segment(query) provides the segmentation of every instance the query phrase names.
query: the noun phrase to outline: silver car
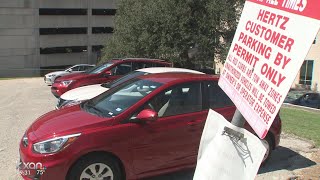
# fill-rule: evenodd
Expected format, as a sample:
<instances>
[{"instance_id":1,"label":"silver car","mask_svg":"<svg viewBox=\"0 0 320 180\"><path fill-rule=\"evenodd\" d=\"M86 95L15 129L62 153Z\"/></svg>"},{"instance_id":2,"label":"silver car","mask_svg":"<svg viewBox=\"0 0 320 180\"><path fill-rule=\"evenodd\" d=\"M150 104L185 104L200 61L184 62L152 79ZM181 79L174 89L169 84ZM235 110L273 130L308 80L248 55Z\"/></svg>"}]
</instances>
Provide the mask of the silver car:
<instances>
[{"instance_id":1,"label":"silver car","mask_svg":"<svg viewBox=\"0 0 320 180\"><path fill-rule=\"evenodd\" d=\"M63 71L57 71L49 73L44 76L44 82L48 85L52 85L54 83L55 79L72 73L83 72L95 66L96 65L84 64L78 64L73 66L72 66L68 68Z\"/></svg>"}]
</instances>

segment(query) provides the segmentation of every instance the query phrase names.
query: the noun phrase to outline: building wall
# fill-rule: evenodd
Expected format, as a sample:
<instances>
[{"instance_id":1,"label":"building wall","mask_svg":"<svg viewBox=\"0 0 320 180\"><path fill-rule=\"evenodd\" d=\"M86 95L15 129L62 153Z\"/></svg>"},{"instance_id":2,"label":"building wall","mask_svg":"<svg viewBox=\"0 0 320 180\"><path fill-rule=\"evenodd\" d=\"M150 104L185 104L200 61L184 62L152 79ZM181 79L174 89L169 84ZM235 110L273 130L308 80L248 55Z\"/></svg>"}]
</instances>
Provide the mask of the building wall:
<instances>
[{"instance_id":1,"label":"building wall","mask_svg":"<svg viewBox=\"0 0 320 180\"><path fill-rule=\"evenodd\" d=\"M313 60L313 66L312 79L312 83L310 87L306 87L309 88L315 91L320 91L320 31L319 31L316 37L315 42L311 47L305 59L306 60ZM292 85L292 88L304 88L304 86L299 85L300 75L300 71L299 71Z\"/></svg>"},{"instance_id":2,"label":"building wall","mask_svg":"<svg viewBox=\"0 0 320 180\"><path fill-rule=\"evenodd\" d=\"M1 0L0 7L0 77L21 76L31 76L35 74L39 74L39 63L37 60L37 36L36 38L37 32L36 26L37 16L37 10L36 5L34 1L28 0Z\"/></svg>"},{"instance_id":3,"label":"building wall","mask_svg":"<svg viewBox=\"0 0 320 180\"><path fill-rule=\"evenodd\" d=\"M112 33L93 33L91 28L113 27L114 15L92 15L92 9L116 9L116 0L1 0L0 7L0 77L35 76L39 76L41 68L51 68L65 66L80 63L86 63L93 64L97 62L97 53L96 49L104 45L112 35ZM80 15L46 15L40 14L40 10L47 9L62 9L84 9L88 13ZM74 33L40 34L40 31L46 28L53 29L60 28L86 28L86 33ZM52 52L48 53L44 53L43 49L67 48L76 46L87 47L79 52L56 53Z\"/></svg>"}]
</instances>

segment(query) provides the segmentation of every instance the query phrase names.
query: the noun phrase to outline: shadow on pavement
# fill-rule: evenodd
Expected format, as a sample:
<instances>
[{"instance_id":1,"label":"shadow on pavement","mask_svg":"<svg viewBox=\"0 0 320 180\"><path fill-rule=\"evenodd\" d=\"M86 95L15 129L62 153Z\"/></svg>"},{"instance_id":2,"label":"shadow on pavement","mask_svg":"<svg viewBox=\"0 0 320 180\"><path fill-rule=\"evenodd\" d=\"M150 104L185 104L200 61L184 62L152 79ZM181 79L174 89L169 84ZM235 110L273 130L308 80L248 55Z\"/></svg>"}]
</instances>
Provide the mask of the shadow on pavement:
<instances>
[{"instance_id":1,"label":"shadow on pavement","mask_svg":"<svg viewBox=\"0 0 320 180\"><path fill-rule=\"evenodd\" d=\"M292 171L293 170L304 168L315 165L317 164L313 161L305 157L290 149L285 147L279 146L278 148L273 151L271 157L265 166L261 167L258 173L260 174L284 169Z\"/></svg>"},{"instance_id":2,"label":"shadow on pavement","mask_svg":"<svg viewBox=\"0 0 320 180\"><path fill-rule=\"evenodd\" d=\"M305 168L311 166L316 165L316 163L305 157L288 148L280 146L277 149L272 152L272 155L268 162L264 166L260 168L258 174L261 174L274 171L286 169L291 171L297 169ZM193 179L194 169L189 169L191 170L186 170L168 174L150 178L144 179L145 180L191 180Z\"/></svg>"},{"instance_id":3,"label":"shadow on pavement","mask_svg":"<svg viewBox=\"0 0 320 180\"><path fill-rule=\"evenodd\" d=\"M142 180L192 180L193 178L194 173L194 169L188 169L190 170L185 170L173 173L168 174L155 177L144 179Z\"/></svg>"}]
</instances>

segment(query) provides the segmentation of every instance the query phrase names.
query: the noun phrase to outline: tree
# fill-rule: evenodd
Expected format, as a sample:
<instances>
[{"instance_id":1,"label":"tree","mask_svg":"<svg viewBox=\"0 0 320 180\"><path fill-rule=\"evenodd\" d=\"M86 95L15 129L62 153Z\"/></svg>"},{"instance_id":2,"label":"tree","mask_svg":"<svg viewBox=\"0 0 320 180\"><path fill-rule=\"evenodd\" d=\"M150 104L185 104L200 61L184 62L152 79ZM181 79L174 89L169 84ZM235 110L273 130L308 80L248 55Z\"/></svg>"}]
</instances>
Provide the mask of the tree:
<instances>
[{"instance_id":1,"label":"tree","mask_svg":"<svg viewBox=\"0 0 320 180\"><path fill-rule=\"evenodd\" d=\"M244 0L228 0L224 1L218 0L119 0L118 9L115 18L115 27L113 36L106 44L104 50L104 61L107 59L125 57L142 57L166 59L175 63L175 66L181 66L191 68L196 64L206 65L218 55L223 60L234 35L239 15L239 11L242 7Z\"/></svg>"}]
</instances>

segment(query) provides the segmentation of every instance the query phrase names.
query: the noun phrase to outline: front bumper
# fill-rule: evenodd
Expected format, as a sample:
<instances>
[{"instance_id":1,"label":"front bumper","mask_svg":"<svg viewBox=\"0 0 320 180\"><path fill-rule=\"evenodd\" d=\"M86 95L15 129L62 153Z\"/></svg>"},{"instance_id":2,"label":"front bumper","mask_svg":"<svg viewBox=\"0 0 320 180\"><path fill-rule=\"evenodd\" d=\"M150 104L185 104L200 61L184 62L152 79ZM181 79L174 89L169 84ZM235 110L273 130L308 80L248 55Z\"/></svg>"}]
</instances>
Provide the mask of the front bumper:
<instances>
[{"instance_id":1,"label":"front bumper","mask_svg":"<svg viewBox=\"0 0 320 180\"><path fill-rule=\"evenodd\" d=\"M64 93L69 90L68 89L68 88L59 84L60 83L54 83L51 88L51 91L53 95L57 98L58 98Z\"/></svg>"},{"instance_id":2,"label":"front bumper","mask_svg":"<svg viewBox=\"0 0 320 180\"><path fill-rule=\"evenodd\" d=\"M25 148L20 146L21 149L19 150L20 156L20 164L17 168L18 171L24 180L61 180L65 179L67 172L68 168L66 168L65 160L62 158L56 158L51 155L41 155L30 153L28 152L28 148ZM26 150L21 150L24 149Z\"/></svg>"}]
</instances>

